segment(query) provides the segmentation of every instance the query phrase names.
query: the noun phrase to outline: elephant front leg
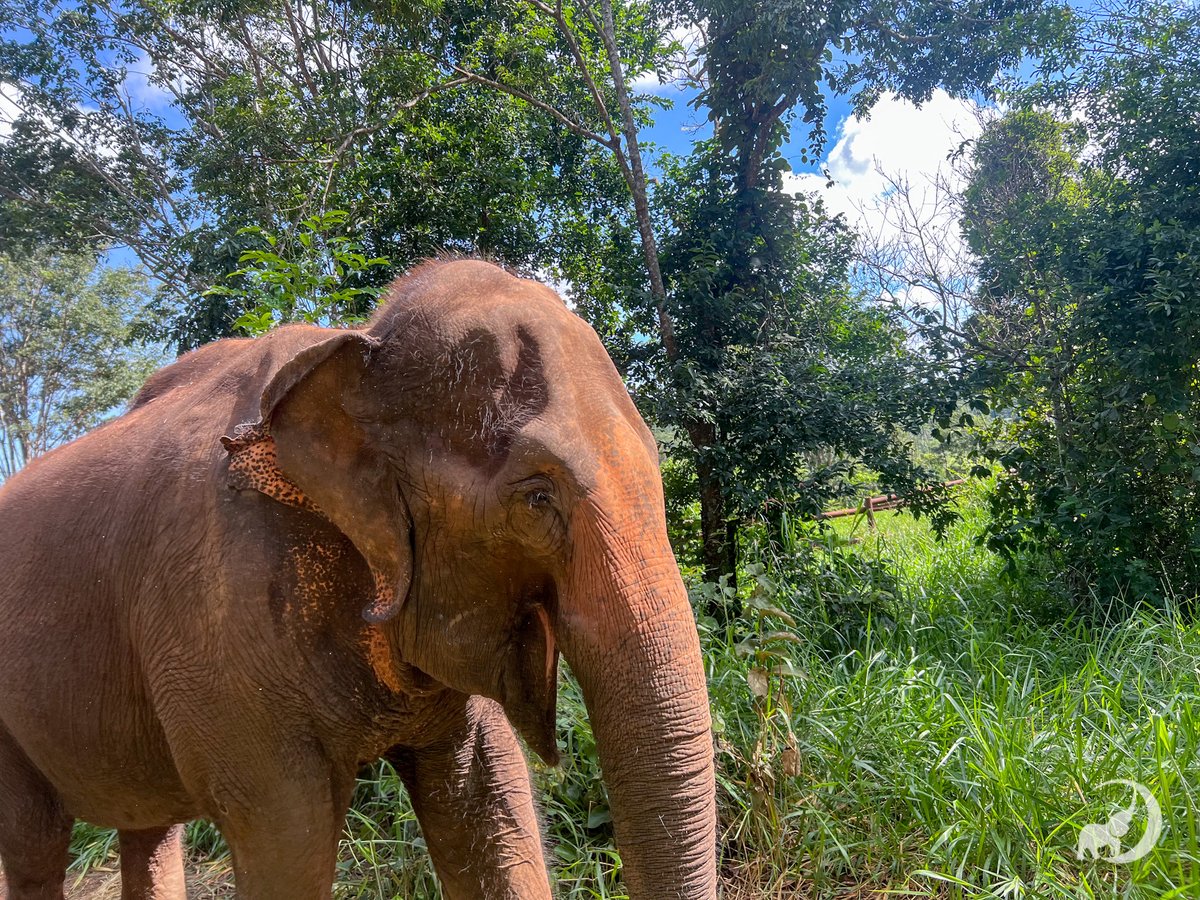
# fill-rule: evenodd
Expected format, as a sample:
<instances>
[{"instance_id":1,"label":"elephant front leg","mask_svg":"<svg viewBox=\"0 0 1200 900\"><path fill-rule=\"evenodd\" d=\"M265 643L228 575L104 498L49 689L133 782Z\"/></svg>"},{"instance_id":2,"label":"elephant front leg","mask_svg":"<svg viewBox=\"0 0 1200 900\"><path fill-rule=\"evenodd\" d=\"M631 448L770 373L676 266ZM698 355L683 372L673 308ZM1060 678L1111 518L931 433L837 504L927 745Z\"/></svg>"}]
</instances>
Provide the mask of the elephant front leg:
<instances>
[{"instance_id":1,"label":"elephant front leg","mask_svg":"<svg viewBox=\"0 0 1200 900\"><path fill-rule=\"evenodd\" d=\"M548 900L551 896L525 759L513 731L498 703L474 696L467 701L463 725L437 745L419 749L397 748L388 754L407 787L447 900Z\"/></svg>"},{"instance_id":2,"label":"elephant front leg","mask_svg":"<svg viewBox=\"0 0 1200 900\"><path fill-rule=\"evenodd\" d=\"M122 893L122 900L187 900L183 860L183 824L163 828L135 831L123 830L119 832Z\"/></svg>"},{"instance_id":3,"label":"elephant front leg","mask_svg":"<svg viewBox=\"0 0 1200 900\"><path fill-rule=\"evenodd\" d=\"M215 818L230 847L238 900L328 900L331 896L336 867L338 845L353 786L352 772L344 779L330 777L330 766L321 760L303 759L281 752L273 756L274 780L256 781L252 790L234 788L227 793L238 797L236 804L219 789L213 794L219 814Z\"/></svg>"}]
</instances>

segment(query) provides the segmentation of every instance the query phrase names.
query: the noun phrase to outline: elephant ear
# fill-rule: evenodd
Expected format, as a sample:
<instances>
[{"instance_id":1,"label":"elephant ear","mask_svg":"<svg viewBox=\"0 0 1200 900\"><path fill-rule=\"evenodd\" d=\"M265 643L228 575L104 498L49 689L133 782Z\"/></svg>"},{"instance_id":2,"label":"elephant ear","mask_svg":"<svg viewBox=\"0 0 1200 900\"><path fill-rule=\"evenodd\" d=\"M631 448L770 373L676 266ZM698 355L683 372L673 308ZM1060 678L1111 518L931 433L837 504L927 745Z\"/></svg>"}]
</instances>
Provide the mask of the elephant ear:
<instances>
[{"instance_id":1,"label":"elephant ear","mask_svg":"<svg viewBox=\"0 0 1200 900\"><path fill-rule=\"evenodd\" d=\"M382 623L398 614L410 588L413 566L412 525L408 509L383 457L370 446L366 433L349 411L369 408L373 400L365 395L370 358L378 343L360 332L346 331L303 350L281 367L264 391L261 402L261 422L224 441L234 459L230 469L251 482L247 485L284 501L318 511L346 535L367 562L374 580L374 596L362 613L367 622ZM238 465L240 452L246 462Z\"/></svg>"}]
</instances>

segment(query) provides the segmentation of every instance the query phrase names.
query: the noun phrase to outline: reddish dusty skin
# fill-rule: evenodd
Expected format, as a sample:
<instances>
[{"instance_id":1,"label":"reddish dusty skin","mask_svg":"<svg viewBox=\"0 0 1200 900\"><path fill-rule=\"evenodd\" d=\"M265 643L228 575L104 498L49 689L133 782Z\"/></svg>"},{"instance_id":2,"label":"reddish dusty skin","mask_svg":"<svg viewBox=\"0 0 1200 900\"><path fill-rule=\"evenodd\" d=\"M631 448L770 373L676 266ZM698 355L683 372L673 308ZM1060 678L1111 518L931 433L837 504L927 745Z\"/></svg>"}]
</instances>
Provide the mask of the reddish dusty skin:
<instances>
[{"instance_id":1,"label":"reddish dusty skin","mask_svg":"<svg viewBox=\"0 0 1200 900\"><path fill-rule=\"evenodd\" d=\"M552 292L483 262L428 263L396 283L377 315L360 331L289 326L257 340L219 341L152 376L124 416L35 462L0 489L0 847L10 899L61 898L69 828L75 817L120 829L125 898L183 898L178 823L203 815L217 822L231 846L239 898L329 898L342 822L360 762L388 753L408 786L449 900L551 896L518 732L540 756L555 760L554 703L560 649L581 681L598 742L630 894L638 900L715 898L715 811L708 706L694 622L667 542L655 446L597 338Z\"/></svg>"},{"instance_id":2,"label":"reddish dusty skin","mask_svg":"<svg viewBox=\"0 0 1200 900\"><path fill-rule=\"evenodd\" d=\"M284 505L307 511L329 521L328 516L304 494L303 490L288 479L278 467L275 443L264 424L240 428L235 438L223 438L222 442L229 454L229 483L238 489L257 491ZM308 601L298 604L301 617L320 608L320 600L336 578L336 569L329 564L336 555L320 542L310 542L295 555L297 570L297 592ZM384 629L367 628L367 654L376 677L393 692L405 691L405 678L399 670ZM379 618L395 601L395 587L382 571L372 570L374 596L370 604L371 618Z\"/></svg>"}]
</instances>

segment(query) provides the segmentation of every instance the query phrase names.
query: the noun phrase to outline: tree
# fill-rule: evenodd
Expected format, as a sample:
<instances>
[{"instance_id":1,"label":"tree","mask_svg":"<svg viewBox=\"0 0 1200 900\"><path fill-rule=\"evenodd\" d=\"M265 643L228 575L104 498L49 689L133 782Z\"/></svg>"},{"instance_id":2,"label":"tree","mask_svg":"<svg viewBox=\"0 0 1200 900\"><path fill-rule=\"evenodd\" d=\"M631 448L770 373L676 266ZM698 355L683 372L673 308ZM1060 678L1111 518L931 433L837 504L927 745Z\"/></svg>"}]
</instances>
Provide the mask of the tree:
<instances>
[{"instance_id":1,"label":"tree","mask_svg":"<svg viewBox=\"0 0 1200 900\"><path fill-rule=\"evenodd\" d=\"M587 218L593 206L611 206L612 162L605 152L510 96L477 89L435 60L474 58L505 11L469 2L445 4L439 17L390 3L368 8L353 2L260 4L168 2L91 3L0 0L0 14L30 26L0 39L0 82L15 85L20 114L9 137L0 140L0 236L28 247L44 239L131 247L155 281L168 328L162 336L183 349L230 332L239 312L226 294L207 292L240 267L239 257L255 240L238 229L251 225L271 234L296 233L304 221L338 210L347 211L346 231L362 243L368 257L386 257L396 269L443 250L480 252L530 270L551 263L557 222ZM521 46L497 48L496 66L523 59ZM370 273L374 285L386 282L390 271Z\"/></svg>"},{"instance_id":2,"label":"tree","mask_svg":"<svg viewBox=\"0 0 1200 900\"><path fill-rule=\"evenodd\" d=\"M1060 460L1065 460L1073 442L1070 401L1067 386L1076 363L1069 329L1074 303L1067 267L1078 212L1087 202L1078 157L1083 148L1084 132L1037 110L1018 111L990 124L973 149L971 179L963 198L963 225L969 244L980 257L978 267L979 284L972 299L973 312L965 339L974 357L974 376L987 384L993 404L1007 408L1014 402L1034 408L1045 406Z\"/></svg>"},{"instance_id":3,"label":"tree","mask_svg":"<svg viewBox=\"0 0 1200 900\"><path fill-rule=\"evenodd\" d=\"M903 328L878 307L868 304L852 289L848 276L853 237L841 220L828 217L818 203L774 188L758 192L751 212L724 155L714 148L707 159L696 153L669 174L658 198L676 228L663 242L663 259L681 364L653 373L656 418L676 427L675 452L691 462L700 509L707 575L714 580L735 570L737 526L753 517L767 521L769 535L777 538L785 515L812 516L843 490L856 465L876 471L890 489L928 481L914 465L901 434L918 429L940 403L920 357L910 351ZM928 510L937 495L927 491L918 498Z\"/></svg>"},{"instance_id":4,"label":"tree","mask_svg":"<svg viewBox=\"0 0 1200 900\"><path fill-rule=\"evenodd\" d=\"M131 269L101 267L88 255L41 254L24 258L0 255L0 478L8 478L32 458L78 436L99 423L138 388L157 362L154 353L131 343L131 329L145 302L144 278Z\"/></svg>"},{"instance_id":5,"label":"tree","mask_svg":"<svg viewBox=\"0 0 1200 900\"><path fill-rule=\"evenodd\" d=\"M695 465L702 510L704 561L708 578L735 574L737 525L769 484L779 487L800 477L791 462L825 444L801 421L810 410L792 400L787 381L800 371L776 353L808 337L794 314L807 291L793 266L809 258L834 265L812 281L837 280L836 251L803 246L797 229L810 221L806 205L784 192L780 173L788 168L782 150L798 106L809 132L809 153L821 148L827 91L852 94L856 109L864 112L885 89L922 101L939 85L959 95L986 88L999 70L1016 64L1028 49L1062 46L1072 18L1065 9L1030 0L951 5L935 0L910 4L900 11L891 3L836 2L817 9L795 0L751 4L681 0L647 6L512 0L511 7L548 32L574 68L576 87L567 91L562 80L521 79L519 68L450 63L452 73L520 99L613 154L633 201L643 270L610 266L611 279L637 279L580 304L603 328L643 337L625 346L628 364L656 403L660 423L681 437ZM698 145L692 159L666 173L681 182L656 193L649 188L637 134L639 116L629 89L630 77L652 69L669 78L682 46L660 37L656 44L629 40L644 31L647 19L660 29L687 28L700 35L683 67L714 127L714 138ZM856 460L885 420L893 428L908 420L908 399L904 415L857 416L863 430L851 439L844 429L829 441ZM748 454L765 397L774 397L770 452ZM894 486L911 486L914 470L893 464ZM759 402L740 409L731 399L753 395ZM775 390L764 390L763 377L772 371Z\"/></svg>"},{"instance_id":6,"label":"tree","mask_svg":"<svg viewBox=\"0 0 1200 900\"><path fill-rule=\"evenodd\" d=\"M1200 388L1195 369L1200 356L1200 307L1195 302L1195 285L1200 283L1200 134L1190 107L1200 87L1200 14L1194 7L1155 3L1116 8L1090 25L1086 52L1067 78L1027 90L1021 107L991 125L979 140L963 209L968 236L981 261L973 353L978 386L1007 414L986 437L1002 472L993 500L992 545L1018 560L1021 551L1047 552L1063 572L1076 600L1161 602L1167 590L1193 597L1200 588Z\"/></svg>"},{"instance_id":7,"label":"tree","mask_svg":"<svg viewBox=\"0 0 1200 900\"><path fill-rule=\"evenodd\" d=\"M947 378L961 374L961 343L969 338L964 328L973 311L979 263L962 236L962 163L950 162L932 175L918 180L903 174L876 169L884 181L884 192L865 209L876 223L869 233L860 227L854 255L854 279L871 298L888 309L921 344L922 351L935 359Z\"/></svg>"},{"instance_id":8,"label":"tree","mask_svg":"<svg viewBox=\"0 0 1200 900\"><path fill-rule=\"evenodd\" d=\"M773 449L761 459L791 460L822 447L833 448L844 462L862 461L882 472L885 488L912 493L928 508L937 495L890 436L943 409L946 400L910 369L914 362L892 335L890 349L868 356L867 371L877 379L871 392L856 393L850 388L862 371L840 365L837 355L850 349L845 342L825 342L831 366L844 381L827 380L825 391L809 403L781 402L766 416L760 402L741 406L737 399L772 395L762 387L762 365L749 372L736 364L745 345L764 341L783 346L807 339L792 300L798 275L824 268L823 279L844 281L846 261L809 248L796 253L804 224L800 201L784 194L781 173L789 167L782 149L798 106L809 129L808 146L814 152L822 147L826 91L850 94L856 109L863 113L884 90L921 102L938 86L958 95L986 89L998 71L1060 34L1069 18L1063 10L1038 3L964 4L951 11L942 3L916 3L899 12L889 4L833 3L816 13L809 4L690 2L668 5L675 21L688 21L703 29L700 98L714 124L714 139L695 151L725 187L723 195L708 195L709 213L692 216L671 242L672 271L716 273L712 260L723 260L723 284L715 291L709 278L676 281L672 306L679 320L699 323L694 349L686 363L672 360L662 381L675 393L676 422L689 437L695 458L705 526L705 568L710 577L734 572L736 524L750 509L746 481L772 482L782 494L783 480L797 475L794 465L773 470L744 464L756 455L728 451L764 441ZM863 349L886 333L861 309L846 320L860 326ZM810 429L822 409L835 409L824 432ZM714 232L711 214L723 209L726 227ZM791 377L787 368L776 369L779 389L787 387ZM711 417L688 416L693 409L714 409ZM712 233L723 236L723 245L713 254ZM773 392L782 400L795 395L782 389ZM772 424L764 433L758 426L764 419Z\"/></svg>"},{"instance_id":9,"label":"tree","mask_svg":"<svg viewBox=\"0 0 1200 900\"><path fill-rule=\"evenodd\" d=\"M581 307L609 342L618 341L618 365L626 359L643 318L671 354L673 324L665 309L665 294L639 128L649 121L649 98L632 93L629 79L664 66L677 57L681 46L671 39L649 4L636 0L624 3L509 0L492 6L488 16L475 21L470 52L432 55L447 79L461 79L517 101L613 164L620 180L600 178L595 182L610 189L585 205L562 211L554 237L563 241L553 267L574 285ZM632 234L644 265L638 271L627 264ZM447 7L443 14L455 19L454 8ZM581 236L594 230L597 234L580 242Z\"/></svg>"}]
</instances>

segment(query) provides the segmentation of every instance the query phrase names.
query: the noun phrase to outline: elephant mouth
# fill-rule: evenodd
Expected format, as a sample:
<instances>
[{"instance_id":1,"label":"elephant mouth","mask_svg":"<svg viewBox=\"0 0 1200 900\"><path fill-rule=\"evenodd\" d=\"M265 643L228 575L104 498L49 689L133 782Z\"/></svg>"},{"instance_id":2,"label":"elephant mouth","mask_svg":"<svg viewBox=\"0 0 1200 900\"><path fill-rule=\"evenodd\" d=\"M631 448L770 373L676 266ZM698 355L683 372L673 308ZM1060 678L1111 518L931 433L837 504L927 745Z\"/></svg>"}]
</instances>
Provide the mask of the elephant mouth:
<instances>
[{"instance_id":1,"label":"elephant mouth","mask_svg":"<svg viewBox=\"0 0 1200 900\"><path fill-rule=\"evenodd\" d=\"M559 653L552 626L553 584L541 584L526 594L517 612L504 655L500 678L499 700L510 722L531 749L549 765L557 765L559 757L556 735L557 674Z\"/></svg>"}]
</instances>

